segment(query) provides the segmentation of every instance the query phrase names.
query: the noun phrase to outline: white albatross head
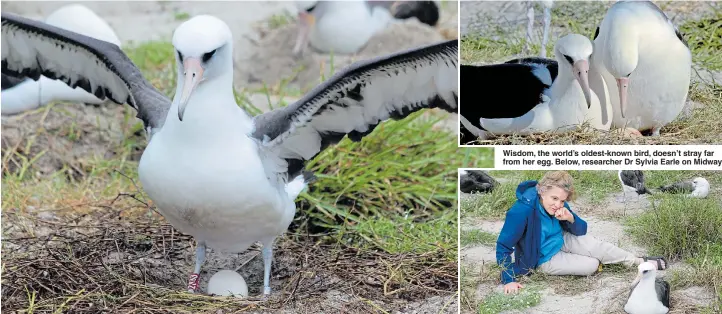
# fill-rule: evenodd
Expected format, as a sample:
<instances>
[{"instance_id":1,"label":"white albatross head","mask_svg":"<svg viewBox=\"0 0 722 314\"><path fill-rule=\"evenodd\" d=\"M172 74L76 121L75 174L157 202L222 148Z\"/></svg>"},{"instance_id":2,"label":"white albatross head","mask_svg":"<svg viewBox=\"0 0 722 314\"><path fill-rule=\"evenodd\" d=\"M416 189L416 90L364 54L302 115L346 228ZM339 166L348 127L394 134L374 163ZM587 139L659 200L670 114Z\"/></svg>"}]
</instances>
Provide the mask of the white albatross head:
<instances>
[{"instance_id":1,"label":"white albatross head","mask_svg":"<svg viewBox=\"0 0 722 314\"><path fill-rule=\"evenodd\" d=\"M579 34L569 34L559 39L555 45L554 53L560 67L559 71L571 71L581 87L589 109L591 106L591 93L588 79L589 63L589 59L593 51L593 45L589 39Z\"/></svg>"},{"instance_id":2,"label":"white albatross head","mask_svg":"<svg viewBox=\"0 0 722 314\"><path fill-rule=\"evenodd\" d=\"M232 55L233 43L232 34L227 24L218 18L208 15L200 15L192 18L177 27L173 34L172 43L175 49L178 77L176 96L178 100L178 118L182 122L185 110L192 93L200 85L220 77L229 77L232 81Z\"/></svg>"},{"instance_id":3,"label":"white albatross head","mask_svg":"<svg viewBox=\"0 0 722 314\"><path fill-rule=\"evenodd\" d=\"M645 261L638 265L638 273L632 285L633 286L640 282L642 280L646 280L650 278L654 279L656 276L657 267L655 263L649 261Z\"/></svg>"},{"instance_id":4,"label":"white albatross head","mask_svg":"<svg viewBox=\"0 0 722 314\"><path fill-rule=\"evenodd\" d=\"M710 185L708 181L704 178L702 177L695 177L692 182L694 189L692 193L693 195L694 196L703 198L707 196L709 192Z\"/></svg>"}]
</instances>

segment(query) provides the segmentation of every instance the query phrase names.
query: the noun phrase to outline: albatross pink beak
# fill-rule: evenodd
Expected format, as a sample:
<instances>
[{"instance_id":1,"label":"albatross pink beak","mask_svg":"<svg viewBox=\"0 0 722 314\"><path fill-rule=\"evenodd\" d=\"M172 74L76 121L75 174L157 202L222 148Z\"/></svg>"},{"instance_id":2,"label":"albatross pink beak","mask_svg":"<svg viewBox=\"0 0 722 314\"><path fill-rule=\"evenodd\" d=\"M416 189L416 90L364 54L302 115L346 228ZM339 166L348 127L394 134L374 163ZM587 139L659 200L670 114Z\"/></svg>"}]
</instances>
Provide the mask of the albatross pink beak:
<instances>
[{"instance_id":1,"label":"albatross pink beak","mask_svg":"<svg viewBox=\"0 0 722 314\"><path fill-rule=\"evenodd\" d=\"M574 75L578 81L582 89L587 104L589 109L591 106L591 95L588 78L589 64L587 60L579 60L573 63L573 69Z\"/></svg>"},{"instance_id":2,"label":"albatross pink beak","mask_svg":"<svg viewBox=\"0 0 722 314\"><path fill-rule=\"evenodd\" d=\"M183 61L184 75L184 82L178 106L178 117L180 121L183 121L183 116L191 94L203 78L203 74L204 70L202 66L199 58L188 57Z\"/></svg>"},{"instance_id":3,"label":"albatross pink beak","mask_svg":"<svg viewBox=\"0 0 722 314\"><path fill-rule=\"evenodd\" d=\"M618 78L616 79L618 87L619 92L620 106L621 114L622 118L625 118L625 112L627 96L627 90L629 83L629 78L625 77L621 77L623 78Z\"/></svg>"},{"instance_id":4,"label":"albatross pink beak","mask_svg":"<svg viewBox=\"0 0 722 314\"><path fill-rule=\"evenodd\" d=\"M313 15L305 11L301 11L298 15L299 21L299 30L294 48L293 49L293 54L297 55L305 48L308 43L310 33L311 29L315 22L315 19Z\"/></svg>"}]
</instances>

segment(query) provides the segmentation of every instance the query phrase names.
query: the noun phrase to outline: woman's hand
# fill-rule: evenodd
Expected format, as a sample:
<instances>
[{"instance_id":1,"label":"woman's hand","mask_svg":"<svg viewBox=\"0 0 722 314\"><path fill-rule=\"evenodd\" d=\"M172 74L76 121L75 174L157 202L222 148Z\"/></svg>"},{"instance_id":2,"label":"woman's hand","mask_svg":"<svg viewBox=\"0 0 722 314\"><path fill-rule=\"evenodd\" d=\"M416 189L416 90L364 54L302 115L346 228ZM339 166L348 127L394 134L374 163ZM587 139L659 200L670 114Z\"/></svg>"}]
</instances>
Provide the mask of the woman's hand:
<instances>
[{"instance_id":1,"label":"woman's hand","mask_svg":"<svg viewBox=\"0 0 722 314\"><path fill-rule=\"evenodd\" d=\"M565 207L561 208L555 212L555 217L559 220L564 220L568 221L572 223L574 222L574 218L570 211Z\"/></svg>"},{"instance_id":2,"label":"woman's hand","mask_svg":"<svg viewBox=\"0 0 722 314\"><path fill-rule=\"evenodd\" d=\"M513 293L517 293L519 289L523 288L523 287L520 283L516 282L511 282L505 285L504 286L504 293L506 294Z\"/></svg>"}]
</instances>

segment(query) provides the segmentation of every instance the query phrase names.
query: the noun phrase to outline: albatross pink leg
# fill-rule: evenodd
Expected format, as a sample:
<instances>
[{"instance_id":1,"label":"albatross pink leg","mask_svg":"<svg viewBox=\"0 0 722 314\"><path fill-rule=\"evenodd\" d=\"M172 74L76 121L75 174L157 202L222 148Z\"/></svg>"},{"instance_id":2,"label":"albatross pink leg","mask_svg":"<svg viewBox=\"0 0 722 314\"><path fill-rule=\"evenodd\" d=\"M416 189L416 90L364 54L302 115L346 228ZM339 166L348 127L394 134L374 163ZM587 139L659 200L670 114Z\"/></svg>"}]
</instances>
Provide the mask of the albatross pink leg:
<instances>
[{"instance_id":1,"label":"albatross pink leg","mask_svg":"<svg viewBox=\"0 0 722 314\"><path fill-rule=\"evenodd\" d=\"M204 263L206 250L205 243L198 243L196 250L196 263L194 271L190 276L188 281L187 292L194 293L199 289L200 269L202 264Z\"/></svg>"}]
</instances>

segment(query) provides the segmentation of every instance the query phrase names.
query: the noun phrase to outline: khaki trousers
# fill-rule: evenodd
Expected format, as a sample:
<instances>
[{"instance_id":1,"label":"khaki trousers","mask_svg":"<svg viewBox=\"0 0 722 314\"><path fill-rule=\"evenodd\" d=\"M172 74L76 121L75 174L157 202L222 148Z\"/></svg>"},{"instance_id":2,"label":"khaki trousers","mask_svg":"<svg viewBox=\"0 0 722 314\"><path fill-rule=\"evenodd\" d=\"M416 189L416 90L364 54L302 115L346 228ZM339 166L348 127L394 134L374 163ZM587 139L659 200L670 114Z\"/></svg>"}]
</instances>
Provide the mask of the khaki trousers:
<instances>
[{"instance_id":1,"label":"khaki trousers","mask_svg":"<svg viewBox=\"0 0 722 314\"><path fill-rule=\"evenodd\" d=\"M563 232L564 245L558 253L557 253L548 261L538 267L544 273L551 275L574 275L585 276L593 274L599 268L599 263L606 264L624 263L629 266L633 266L637 257L633 254L611 244L597 239L590 235L578 236L573 235L567 232Z\"/></svg>"}]
</instances>

